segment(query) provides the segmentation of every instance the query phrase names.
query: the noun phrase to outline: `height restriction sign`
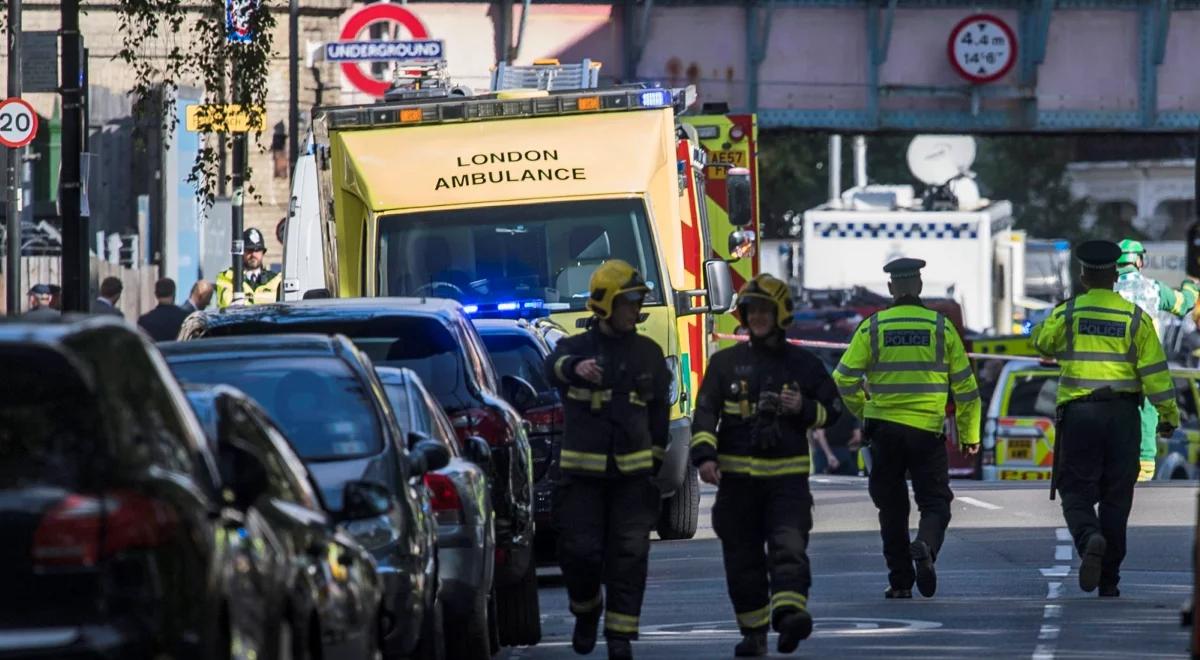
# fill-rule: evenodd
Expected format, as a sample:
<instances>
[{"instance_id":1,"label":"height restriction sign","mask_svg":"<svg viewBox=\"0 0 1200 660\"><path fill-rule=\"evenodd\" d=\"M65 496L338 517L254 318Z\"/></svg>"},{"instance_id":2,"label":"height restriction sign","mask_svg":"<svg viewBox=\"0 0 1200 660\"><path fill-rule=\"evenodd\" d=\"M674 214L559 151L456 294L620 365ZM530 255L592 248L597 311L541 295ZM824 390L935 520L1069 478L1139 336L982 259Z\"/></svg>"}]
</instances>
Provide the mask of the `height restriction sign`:
<instances>
[{"instance_id":1,"label":"height restriction sign","mask_svg":"<svg viewBox=\"0 0 1200 660\"><path fill-rule=\"evenodd\" d=\"M973 83L988 83L1002 78L1014 65L1017 55L1017 39L1011 28L1001 18L988 14L977 14L965 18L955 26L950 35L948 45L948 53L951 63L961 76Z\"/></svg>"},{"instance_id":2,"label":"height restriction sign","mask_svg":"<svg viewBox=\"0 0 1200 660\"><path fill-rule=\"evenodd\" d=\"M0 103L0 145L11 148L19 148L28 145L36 136L38 125L38 118L32 107L25 101L19 98L9 98Z\"/></svg>"}]
</instances>

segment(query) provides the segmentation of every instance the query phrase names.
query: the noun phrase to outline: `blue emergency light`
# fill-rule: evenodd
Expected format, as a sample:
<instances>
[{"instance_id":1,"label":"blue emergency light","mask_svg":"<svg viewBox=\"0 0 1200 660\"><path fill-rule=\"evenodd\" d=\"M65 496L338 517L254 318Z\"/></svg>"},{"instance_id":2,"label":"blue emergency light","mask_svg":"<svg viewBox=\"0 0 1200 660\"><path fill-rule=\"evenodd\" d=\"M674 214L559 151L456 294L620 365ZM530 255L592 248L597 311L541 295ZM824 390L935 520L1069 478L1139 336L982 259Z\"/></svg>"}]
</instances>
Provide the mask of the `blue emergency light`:
<instances>
[{"instance_id":1,"label":"blue emergency light","mask_svg":"<svg viewBox=\"0 0 1200 660\"><path fill-rule=\"evenodd\" d=\"M670 105L672 101L671 93L667 90L659 89L642 91L639 96L639 102L642 107L665 107Z\"/></svg>"},{"instance_id":2,"label":"blue emergency light","mask_svg":"<svg viewBox=\"0 0 1200 660\"><path fill-rule=\"evenodd\" d=\"M526 300L506 301L494 303L481 303L464 305L463 310L466 315L478 318L535 318L547 315L545 302L539 299Z\"/></svg>"}]
</instances>

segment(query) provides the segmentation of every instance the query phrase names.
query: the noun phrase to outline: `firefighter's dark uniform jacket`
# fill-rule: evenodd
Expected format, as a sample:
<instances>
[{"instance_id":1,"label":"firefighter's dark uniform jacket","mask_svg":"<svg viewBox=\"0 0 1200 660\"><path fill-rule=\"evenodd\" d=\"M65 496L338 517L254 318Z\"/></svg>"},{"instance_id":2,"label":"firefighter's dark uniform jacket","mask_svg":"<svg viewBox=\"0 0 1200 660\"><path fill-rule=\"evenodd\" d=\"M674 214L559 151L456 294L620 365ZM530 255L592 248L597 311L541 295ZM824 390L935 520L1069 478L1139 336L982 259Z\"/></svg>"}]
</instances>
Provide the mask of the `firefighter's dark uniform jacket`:
<instances>
[{"instance_id":1,"label":"firefighter's dark uniform jacket","mask_svg":"<svg viewBox=\"0 0 1200 660\"><path fill-rule=\"evenodd\" d=\"M670 407L669 396L671 375L660 347L652 339L633 333L617 336L607 335L595 324L583 334L561 339L546 364L547 375L562 393L565 413L565 431L560 458L561 472L585 476L625 476L648 475L662 459L668 439ZM579 377L574 371L580 362L596 358L603 368L603 382L597 385Z\"/></svg>"},{"instance_id":2,"label":"firefighter's dark uniform jacket","mask_svg":"<svg viewBox=\"0 0 1200 660\"><path fill-rule=\"evenodd\" d=\"M834 383L819 359L806 350L789 344L781 337L774 348L761 341L748 341L720 351L712 356L699 393L693 424L691 455L693 464L699 466L710 460L718 460L722 476L766 478L809 473L809 448L807 430L832 425L842 413L842 406ZM786 388L803 394L803 402L799 414L772 413L758 408L764 392L779 394Z\"/></svg>"}]
</instances>

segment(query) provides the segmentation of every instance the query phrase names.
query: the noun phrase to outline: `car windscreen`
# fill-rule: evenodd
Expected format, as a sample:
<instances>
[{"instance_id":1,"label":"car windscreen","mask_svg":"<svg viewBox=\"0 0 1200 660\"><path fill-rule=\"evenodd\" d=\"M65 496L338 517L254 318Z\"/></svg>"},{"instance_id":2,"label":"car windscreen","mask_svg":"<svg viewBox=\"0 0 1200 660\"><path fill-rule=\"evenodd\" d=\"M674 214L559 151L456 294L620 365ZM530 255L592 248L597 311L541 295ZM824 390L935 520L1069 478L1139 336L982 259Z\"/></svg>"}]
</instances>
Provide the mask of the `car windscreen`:
<instances>
[{"instance_id":1,"label":"car windscreen","mask_svg":"<svg viewBox=\"0 0 1200 660\"><path fill-rule=\"evenodd\" d=\"M1014 381L1005 415L1015 417L1041 417L1054 418L1056 413L1056 400L1058 383L1057 374L1051 373L1037 373L1033 374L1016 374L1012 376Z\"/></svg>"},{"instance_id":2,"label":"car windscreen","mask_svg":"<svg viewBox=\"0 0 1200 660\"><path fill-rule=\"evenodd\" d=\"M226 384L239 388L262 406L287 435L296 453L306 460L339 460L376 454L382 449L381 428L365 387L344 362L335 357L315 356L199 360L172 360L171 368L179 379L187 383Z\"/></svg>"},{"instance_id":3,"label":"car windscreen","mask_svg":"<svg viewBox=\"0 0 1200 660\"><path fill-rule=\"evenodd\" d=\"M381 217L379 224L379 290L383 296L434 296L451 298L467 303L541 300L552 311L584 310L591 274L607 259L619 257L639 270L651 289L646 305L664 304L663 283L660 279L643 200L633 198L528 204L411 213Z\"/></svg>"},{"instance_id":4,"label":"car windscreen","mask_svg":"<svg viewBox=\"0 0 1200 660\"><path fill-rule=\"evenodd\" d=\"M0 411L0 490L35 484L52 484L67 487L78 487L87 477L95 456L105 449L104 426L96 404L97 399L85 384L84 378L64 356L50 349L21 346L0 348Z\"/></svg>"},{"instance_id":5,"label":"car windscreen","mask_svg":"<svg viewBox=\"0 0 1200 660\"><path fill-rule=\"evenodd\" d=\"M544 359L532 342L533 340L518 334L483 334L482 339L499 374L519 377L529 382L539 394L550 391L554 388L544 376Z\"/></svg>"}]
</instances>

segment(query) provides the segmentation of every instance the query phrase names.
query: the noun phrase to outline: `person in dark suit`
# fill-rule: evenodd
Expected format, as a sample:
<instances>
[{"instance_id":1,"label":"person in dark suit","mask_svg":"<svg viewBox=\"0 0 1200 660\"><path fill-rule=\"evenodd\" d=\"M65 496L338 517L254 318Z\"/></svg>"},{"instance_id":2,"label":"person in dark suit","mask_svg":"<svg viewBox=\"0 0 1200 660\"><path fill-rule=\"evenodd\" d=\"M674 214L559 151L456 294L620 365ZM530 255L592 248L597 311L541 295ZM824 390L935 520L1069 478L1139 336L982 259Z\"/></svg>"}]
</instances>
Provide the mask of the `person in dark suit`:
<instances>
[{"instance_id":1,"label":"person in dark suit","mask_svg":"<svg viewBox=\"0 0 1200 660\"><path fill-rule=\"evenodd\" d=\"M123 284L119 278L110 276L104 279L100 286L100 296L92 303L92 314L98 314L115 315L123 318L123 314L116 306L123 290Z\"/></svg>"},{"instance_id":2,"label":"person in dark suit","mask_svg":"<svg viewBox=\"0 0 1200 660\"><path fill-rule=\"evenodd\" d=\"M155 285L155 294L158 304L154 309L139 317L138 324L154 341L170 341L176 339L182 324L188 313L174 303L176 292L176 283L170 278L160 278Z\"/></svg>"},{"instance_id":3,"label":"person in dark suit","mask_svg":"<svg viewBox=\"0 0 1200 660\"><path fill-rule=\"evenodd\" d=\"M37 321L55 319L61 317L61 313L52 307L52 290L50 285L44 284L36 284L28 291L28 310L21 316L25 320L33 320Z\"/></svg>"}]
</instances>

